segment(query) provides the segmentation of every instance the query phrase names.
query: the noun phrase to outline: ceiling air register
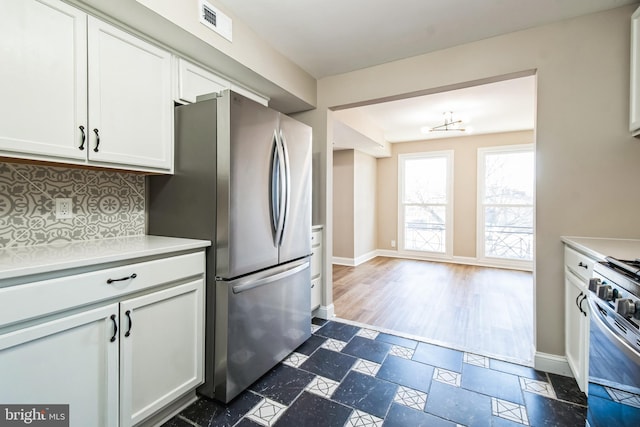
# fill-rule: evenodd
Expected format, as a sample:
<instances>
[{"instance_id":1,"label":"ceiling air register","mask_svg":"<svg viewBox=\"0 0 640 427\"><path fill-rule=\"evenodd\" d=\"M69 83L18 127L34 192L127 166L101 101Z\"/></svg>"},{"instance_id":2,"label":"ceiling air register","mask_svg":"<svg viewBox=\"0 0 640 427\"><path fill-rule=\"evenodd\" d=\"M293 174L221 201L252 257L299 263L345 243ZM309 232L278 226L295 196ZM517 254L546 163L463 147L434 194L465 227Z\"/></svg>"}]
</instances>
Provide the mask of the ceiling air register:
<instances>
[{"instance_id":1,"label":"ceiling air register","mask_svg":"<svg viewBox=\"0 0 640 427\"><path fill-rule=\"evenodd\" d=\"M199 6L199 21L229 41L232 42L232 21L230 17L221 12L221 11L206 0L200 0Z\"/></svg>"}]
</instances>

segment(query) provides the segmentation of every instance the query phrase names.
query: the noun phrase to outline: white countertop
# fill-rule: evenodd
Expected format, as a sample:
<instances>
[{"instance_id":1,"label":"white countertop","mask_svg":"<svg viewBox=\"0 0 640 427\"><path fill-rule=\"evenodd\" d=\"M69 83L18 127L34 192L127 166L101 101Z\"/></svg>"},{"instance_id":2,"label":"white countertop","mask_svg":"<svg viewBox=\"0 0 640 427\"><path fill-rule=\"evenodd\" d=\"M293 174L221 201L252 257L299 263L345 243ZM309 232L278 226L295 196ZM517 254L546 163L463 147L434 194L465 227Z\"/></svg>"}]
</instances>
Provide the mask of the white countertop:
<instances>
[{"instance_id":1,"label":"white countertop","mask_svg":"<svg viewBox=\"0 0 640 427\"><path fill-rule=\"evenodd\" d=\"M640 239L622 239L600 238L564 236L562 236L562 241L573 248L589 256L602 260L607 256L611 256L619 259L632 260L640 257Z\"/></svg>"},{"instance_id":2,"label":"white countertop","mask_svg":"<svg viewBox=\"0 0 640 427\"><path fill-rule=\"evenodd\" d=\"M59 243L45 245L0 249L0 280L79 267L85 267L91 265L122 261L129 259L159 255L208 247L212 244L209 241L145 235L141 236Z\"/></svg>"}]
</instances>

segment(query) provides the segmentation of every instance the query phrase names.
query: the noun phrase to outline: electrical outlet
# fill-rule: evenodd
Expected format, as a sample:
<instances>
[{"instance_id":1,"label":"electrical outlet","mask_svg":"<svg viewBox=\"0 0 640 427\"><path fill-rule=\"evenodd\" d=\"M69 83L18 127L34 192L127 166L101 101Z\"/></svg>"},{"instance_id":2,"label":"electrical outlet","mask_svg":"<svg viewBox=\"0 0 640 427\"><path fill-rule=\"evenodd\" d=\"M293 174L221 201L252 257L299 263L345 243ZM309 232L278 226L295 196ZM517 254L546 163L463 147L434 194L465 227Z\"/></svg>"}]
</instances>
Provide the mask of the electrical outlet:
<instances>
[{"instance_id":1,"label":"electrical outlet","mask_svg":"<svg viewBox=\"0 0 640 427\"><path fill-rule=\"evenodd\" d=\"M72 205L72 198L55 198L55 211L56 219L68 219L73 218Z\"/></svg>"},{"instance_id":2,"label":"electrical outlet","mask_svg":"<svg viewBox=\"0 0 640 427\"><path fill-rule=\"evenodd\" d=\"M395 240L391 240L391 247L394 248L396 247L396 242Z\"/></svg>"}]
</instances>

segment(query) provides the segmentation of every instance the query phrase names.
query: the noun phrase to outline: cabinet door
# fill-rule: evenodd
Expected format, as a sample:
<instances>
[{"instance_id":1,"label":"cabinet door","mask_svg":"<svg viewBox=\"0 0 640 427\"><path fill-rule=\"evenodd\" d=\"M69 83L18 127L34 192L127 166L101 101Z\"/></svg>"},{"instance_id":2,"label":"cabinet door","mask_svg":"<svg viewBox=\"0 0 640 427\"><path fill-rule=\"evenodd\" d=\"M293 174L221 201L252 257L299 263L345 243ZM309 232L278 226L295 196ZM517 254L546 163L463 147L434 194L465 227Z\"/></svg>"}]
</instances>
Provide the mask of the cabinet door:
<instances>
[{"instance_id":1,"label":"cabinet door","mask_svg":"<svg viewBox=\"0 0 640 427\"><path fill-rule=\"evenodd\" d=\"M89 121L90 133L89 161L102 163L156 169L168 171L172 170L173 154L173 101L171 95L171 54L97 19L88 16Z\"/></svg>"},{"instance_id":2,"label":"cabinet door","mask_svg":"<svg viewBox=\"0 0 640 427\"><path fill-rule=\"evenodd\" d=\"M0 155L14 157L56 160L71 159L86 160L86 150L79 150L82 140L80 126L87 127L86 14L58 0L1 0L0 6L0 100Z\"/></svg>"},{"instance_id":3,"label":"cabinet door","mask_svg":"<svg viewBox=\"0 0 640 427\"><path fill-rule=\"evenodd\" d=\"M230 88L229 82L202 68L188 62L180 58L178 61L179 84L178 91L178 97L180 101L191 103L196 102L198 96L218 92Z\"/></svg>"},{"instance_id":4,"label":"cabinet door","mask_svg":"<svg viewBox=\"0 0 640 427\"><path fill-rule=\"evenodd\" d=\"M121 427L136 424L190 390L203 382L203 336L204 322L203 297L204 283L201 279L195 281L122 302L120 308L121 320L121 398L120 402Z\"/></svg>"},{"instance_id":5,"label":"cabinet door","mask_svg":"<svg viewBox=\"0 0 640 427\"><path fill-rule=\"evenodd\" d=\"M311 279L311 310L318 308L321 304L322 294L322 290L321 285L322 287L321 277L318 277Z\"/></svg>"},{"instance_id":6,"label":"cabinet door","mask_svg":"<svg viewBox=\"0 0 640 427\"><path fill-rule=\"evenodd\" d=\"M69 404L70 426L118 426L118 341L116 337L117 303L106 306L68 316L0 335L0 401L4 404Z\"/></svg>"},{"instance_id":7,"label":"cabinet door","mask_svg":"<svg viewBox=\"0 0 640 427\"><path fill-rule=\"evenodd\" d=\"M565 350L568 363L573 373L579 387L582 391L586 391L586 384L588 376L587 365L588 343L588 329L587 302L582 300L586 290L585 283L569 271L565 271Z\"/></svg>"}]
</instances>

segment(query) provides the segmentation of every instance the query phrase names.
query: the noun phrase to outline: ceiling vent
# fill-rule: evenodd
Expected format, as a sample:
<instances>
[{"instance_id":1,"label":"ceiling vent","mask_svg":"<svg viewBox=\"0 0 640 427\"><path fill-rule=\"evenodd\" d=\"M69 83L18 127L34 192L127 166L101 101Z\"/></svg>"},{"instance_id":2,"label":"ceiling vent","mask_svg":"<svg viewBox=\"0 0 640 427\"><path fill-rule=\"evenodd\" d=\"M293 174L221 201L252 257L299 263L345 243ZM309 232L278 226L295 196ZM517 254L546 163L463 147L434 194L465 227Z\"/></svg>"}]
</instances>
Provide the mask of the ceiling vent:
<instances>
[{"instance_id":1,"label":"ceiling vent","mask_svg":"<svg viewBox=\"0 0 640 427\"><path fill-rule=\"evenodd\" d=\"M200 0L199 17L200 22L214 31L231 42L232 40L232 19L226 15L206 0Z\"/></svg>"}]
</instances>

